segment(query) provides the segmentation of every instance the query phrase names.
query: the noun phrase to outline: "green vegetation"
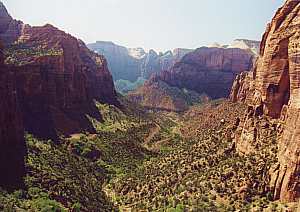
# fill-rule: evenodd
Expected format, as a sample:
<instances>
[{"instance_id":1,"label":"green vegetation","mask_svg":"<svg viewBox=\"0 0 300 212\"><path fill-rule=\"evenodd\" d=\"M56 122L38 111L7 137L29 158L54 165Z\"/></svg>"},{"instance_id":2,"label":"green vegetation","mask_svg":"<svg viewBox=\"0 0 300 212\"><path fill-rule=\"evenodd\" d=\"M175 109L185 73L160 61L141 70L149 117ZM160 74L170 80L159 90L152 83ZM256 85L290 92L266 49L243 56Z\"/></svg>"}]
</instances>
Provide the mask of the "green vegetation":
<instances>
[{"instance_id":1,"label":"green vegetation","mask_svg":"<svg viewBox=\"0 0 300 212\"><path fill-rule=\"evenodd\" d=\"M101 186L105 180L105 170L94 162L78 156L69 151L66 144L57 145L50 141L42 141L35 139L32 135L27 135L26 138L28 150L28 155L26 159L26 166L28 174L25 179L26 189L12 194L1 193L2 197L0 203L3 207L9 211L15 211L19 208L25 211L31 210L34 211L68 211L64 208L71 208L74 206L82 205L81 211L89 211L95 208L111 208L111 205L102 190Z\"/></svg>"},{"instance_id":2,"label":"green vegetation","mask_svg":"<svg viewBox=\"0 0 300 212\"><path fill-rule=\"evenodd\" d=\"M26 160L27 175L25 179L26 189L10 192L0 189L0 211L165 211L172 212L195 211L261 211L268 208L272 211L283 211L291 206L272 201L272 191L270 187L269 170L271 166L277 162L276 154L277 150L276 137L276 131L265 129L269 136L256 145L257 151L247 156L241 155L235 150L235 146L230 135L235 129L234 125L235 117L240 117L245 109L243 105L229 103L225 101L216 101L211 104L196 105L186 112L181 114L166 112L147 113L137 106L133 105L122 99L123 109L95 102L103 118L102 123L91 119L97 132L96 134L81 133L62 139L60 143L49 141L38 140L31 135L26 135L28 154ZM263 118L262 123L269 122Z\"/></svg>"},{"instance_id":3,"label":"green vegetation","mask_svg":"<svg viewBox=\"0 0 300 212\"><path fill-rule=\"evenodd\" d=\"M173 122L169 121L169 125L162 126L157 134L158 138L153 137L152 141L152 145L156 145L168 134L172 134L173 129L176 125L182 128L188 128L191 132L196 125L190 121L198 122L198 125L206 126L209 128L198 128L196 133L192 137L178 134L171 139L171 142L167 142L160 146L159 154L142 163L135 171L113 179L107 187L117 207L121 209L130 208L135 211L145 210L156 211L184 211L184 209L195 211L224 211L247 210L255 205L261 210L269 205L272 199L269 187L268 169L276 162L276 152L270 151L276 149L275 134L271 136L259 146L259 151L248 156L242 156L237 153L232 142L227 135L232 129L230 128L231 124L221 125L219 120L225 116L231 116L232 121L234 116L245 109L239 105L235 105L221 102L213 105L210 109L215 111L209 119L206 108L199 107L188 113L192 114L181 117L184 123L178 124L178 120ZM196 113L204 114L194 117L190 116Z\"/></svg>"},{"instance_id":4,"label":"green vegetation","mask_svg":"<svg viewBox=\"0 0 300 212\"><path fill-rule=\"evenodd\" d=\"M6 48L4 53L6 56L5 63L8 64L18 65L19 66L24 65L30 63L34 59L38 57L45 56L58 56L63 54L62 49L58 49L50 48L52 49L44 48L40 45L34 46L28 46L21 44L17 44L13 45L8 48Z\"/></svg>"}]
</instances>

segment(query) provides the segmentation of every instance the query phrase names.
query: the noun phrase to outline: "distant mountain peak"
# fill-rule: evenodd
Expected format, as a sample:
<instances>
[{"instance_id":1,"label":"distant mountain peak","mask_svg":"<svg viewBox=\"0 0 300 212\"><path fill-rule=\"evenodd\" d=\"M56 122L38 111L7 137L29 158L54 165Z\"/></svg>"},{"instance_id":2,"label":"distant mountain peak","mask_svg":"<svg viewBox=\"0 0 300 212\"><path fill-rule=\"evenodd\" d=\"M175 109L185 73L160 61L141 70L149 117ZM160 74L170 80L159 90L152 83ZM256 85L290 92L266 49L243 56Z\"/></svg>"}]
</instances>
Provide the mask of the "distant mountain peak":
<instances>
[{"instance_id":1,"label":"distant mountain peak","mask_svg":"<svg viewBox=\"0 0 300 212\"><path fill-rule=\"evenodd\" d=\"M207 46L207 47L212 48L222 48L226 49L235 48L247 50L248 49L252 51L255 55L258 55L259 51L260 41L245 39L235 39L231 44L227 45L216 43L216 42L212 44Z\"/></svg>"},{"instance_id":2,"label":"distant mountain peak","mask_svg":"<svg viewBox=\"0 0 300 212\"><path fill-rule=\"evenodd\" d=\"M9 13L4 4L2 4L4 3L0 1L0 25L7 24L8 21L11 20L12 20L12 18Z\"/></svg>"},{"instance_id":3,"label":"distant mountain peak","mask_svg":"<svg viewBox=\"0 0 300 212\"><path fill-rule=\"evenodd\" d=\"M140 47L136 48L128 48L128 51L129 55L133 57L133 58L140 59L144 58L146 55L146 53L144 49Z\"/></svg>"},{"instance_id":4,"label":"distant mountain peak","mask_svg":"<svg viewBox=\"0 0 300 212\"><path fill-rule=\"evenodd\" d=\"M4 14L9 15L8 11L2 1L0 1L0 17Z\"/></svg>"}]
</instances>

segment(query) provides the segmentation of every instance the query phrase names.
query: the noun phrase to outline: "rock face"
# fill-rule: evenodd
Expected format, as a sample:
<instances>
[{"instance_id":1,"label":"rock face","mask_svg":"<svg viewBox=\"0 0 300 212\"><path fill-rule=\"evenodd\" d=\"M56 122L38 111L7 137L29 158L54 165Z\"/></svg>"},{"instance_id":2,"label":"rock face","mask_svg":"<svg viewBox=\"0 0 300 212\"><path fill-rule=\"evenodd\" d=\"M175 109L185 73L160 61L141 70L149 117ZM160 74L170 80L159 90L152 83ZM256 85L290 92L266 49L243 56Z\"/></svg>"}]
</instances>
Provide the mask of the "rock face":
<instances>
[{"instance_id":1,"label":"rock face","mask_svg":"<svg viewBox=\"0 0 300 212\"><path fill-rule=\"evenodd\" d=\"M20 21L14 20L9 14L3 3L0 0L0 41L1 39L4 44L4 45L8 45L12 43L17 40L17 39L21 34L22 28L23 30L24 24Z\"/></svg>"},{"instance_id":2,"label":"rock face","mask_svg":"<svg viewBox=\"0 0 300 212\"><path fill-rule=\"evenodd\" d=\"M255 87L254 86L253 76L253 72L249 71L251 72L242 72L241 74L237 75L234 81L233 85L231 89L230 97L229 97L231 101L236 102L251 103L253 96Z\"/></svg>"},{"instance_id":3,"label":"rock face","mask_svg":"<svg viewBox=\"0 0 300 212\"><path fill-rule=\"evenodd\" d=\"M234 80L236 75L244 71L251 69L254 56L249 50L237 49L212 48L202 47L186 55L168 71L164 71L151 79L154 82L160 80L165 82L171 86L193 90L201 94L204 93L213 99L225 97L229 95L230 89Z\"/></svg>"},{"instance_id":4,"label":"rock face","mask_svg":"<svg viewBox=\"0 0 300 212\"><path fill-rule=\"evenodd\" d=\"M146 54L146 55L143 61L142 60L141 73L143 78L148 79L154 74L158 74L162 72L163 71L168 70L174 65L178 62L187 54L193 50L187 49L183 49L177 48L172 51L168 51L164 53L157 54L154 50L150 50L148 54Z\"/></svg>"},{"instance_id":5,"label":"rock face","mask_svg":"<svg viewBox=\"0 0 300 212\"><path fill-rule=\"evenodd\" d=\"M241 77L237 75L243 71L250 70L255 56L250 49L224 48L214 48L203 47L187 54L177 63L168 70L154 75L141 87L135 91L128 94L129 99L146 107L160 109L176 111L182 111L187 109L192 103L199 102L205 102L211 99L223 98L228 96L233 82L236 76L241 78L239 83L236 82L234 95L241 97L247 95L241 93L238 95L239 89L243 84L248 85L242 81L246 78L247 72Z\"/></svg>"},{"instance_id":6,"label":"rock face","mask_svg":"<svg viewBox=\"0 0 300 212\"><path fill-rule=\"evenodd\" d=\"M60 134L69 135L83 130L93 132L93 127L86 115L88 115L101 121L101 115L97 109L93 101L96 100L105 103L118 105L118 103L111 75L108 69L106 61L104 57L90 51L83 42L64 32L48 24L41 27L32 27L28 25L24 26L21 34L14 43L9 45L4 52L7 56L5 61L16 74L17 88L17 93L24 122L25 129L30 132L38 136L49 138L55 138ZM2 23L6 20L0 19Z\"/></svg>"},{"instance_id":7,"label":"rock face","mask_svg":"<svg viewBox=\"0 0 300 212\"><path fill-rule=\"evenodd\" d=\"M141 49L128 49L125 47L117 45L111 42L98 41L92 44L88 44L88 47L92 50L98 53L103 55L107 58L108 62L109 68L112 72L113 78L115 80L123 79L128 80L134 82L140 75L141 77L140 70L141 65L140 60L144 57L146 53Z\"/></svg>"},{"instance_id":8,"label":"rock face","mask_svg":"<svg viewBox=\"0 0 300 212\"><path fill-rule=\"evenodd\" d=\"M24 138L24 134L22 120L18 105L17 97L16 92L16 85L15 78L14 74L10 71L8 67L4 65L4 61L2 48L0 45L0 99L1 97L0 106L1 113L0 116L0 168L1 172L0 177L0 186L11 188L22 185L22 178L25 172L24 163L24 157L26 152L26 148Z\"/></svg>"},{"instance_id":9,"label":"rock face","mask_svg":"<svg viewBox=\"0 0 300 212\"><path fill-rule=\"evenodd\" d=\"M278 138L279 151L278 155L279 163L272 172L272 181L274 189L274 195L276 199L280 199L288 201L293 201L300 197L300 122L299 118L300 114L300 74L299 70L300 64L299 56L300 46L299 47L300 35L299 25L300 23L300 0L287 0L282 8L279 9L272 21L268 26L263 38L261 45L259 58L251 76L244 77L242 76L238 77L233 87L231 95L231 99L235 101L245 100L253 110L252 119L255 120L261 115L265 115L278 121L277 130L280 135ZM246 135L255 135L255 131L246 126L247 118L240 124L241 131L236 137L237 146L247 143L253 143L253 136L244 136Z\"/></svg>"},{"instance_id":10,"label":"rock face","mask_svg":"<svg viewBox=\"0 0 300 212\"><path fill-rule=\"evenodd\" d=\"M115 44L111 42L97 41L96 43L88 44L88 47L92 50L104 55L107 58L110 70L111 69L114 80L128 80L134 83L139 77L143 77L144 79L148 79L152 74L161 72L163 70L167 70L171 67L177 62L186 54L192 51L188 49L176 49L172 52L173 51L168 51L164 53L157 54L153 49L146 53L144 49L140 48L128 48L121 46Z\"/></svg>"}]
</instances>

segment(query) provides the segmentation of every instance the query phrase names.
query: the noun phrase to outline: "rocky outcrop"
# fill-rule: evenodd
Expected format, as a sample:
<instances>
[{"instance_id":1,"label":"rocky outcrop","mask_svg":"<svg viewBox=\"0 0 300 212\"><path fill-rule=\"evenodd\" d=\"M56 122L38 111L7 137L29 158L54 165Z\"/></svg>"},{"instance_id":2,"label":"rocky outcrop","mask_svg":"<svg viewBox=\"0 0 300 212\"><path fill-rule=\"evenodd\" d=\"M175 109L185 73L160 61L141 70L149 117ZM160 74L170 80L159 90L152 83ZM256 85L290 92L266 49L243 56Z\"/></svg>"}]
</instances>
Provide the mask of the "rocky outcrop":
<instances>
[{"instance_id":1,"label":"rocky outcrop","mask_svg":"<svg viewBox=\"0 0 300 212\"><path fill-rule=\"evenodd\" d=\"M110 70L111 69L114 80L128 80L134 82L140 77L147 79L153 74L161 72L163 70L167 70L173 66L177 62L186 54L193 50L178 48L173 51L168 51L164 53L157 54L153 49L146 53L144 49L140 48L128 48L111 43L113 42L97 41L96 43L88 44L88 47L92 50L104 55L107 58Z\"/></svg>"},{"instance_id":2,"label":"rocky outcrop","mask_svg":"<svg viewBox=\"0 0 300 212\"><path fill-rule=\"evenodd\" d=\"M0 177L0 186L8 188L13 188L22 185L22 178L25 172L24 163L24 157L26 152L26 148L24 138L24 134L22 120L17 100L16 85L14 73L10 71L8 67L4 65L4 59L1 44L0 45L0 99L1 97L0 106L1 113L0 116L0 168L1 172Z\"/></svg>"},{"instance_id":3,"label":"rocky outcrop","mask_svg":"<svg viewBox=\"0 0 300 212\"><path fill-rule=\"evenodd\" d=\"M271 23L268 25L261 44L260 55L257 64L253 70L253 77L246 78L252 80L253 88L250 97L246 97L253 100L248 102L249 106L253 112L251 116L252 121L258 120L260 116L264 116L272 118L277 122L276 129L279 134L277 138L278 142L279 150L278 154L279 164L274 166L271 172L272 178L272 185L275 199L280 199L288 201L294 201L300 197L300 136L300 122L299 118L300 114L300 98L299 94L300 88L300 76L299 69L300 65L299 54L300 49L299 44L300 4L300 0L287 0L282 8L278 10ZM249 118L247 118L240 123L240 130L236 135L236 142L238 147L244 144L252 145L255 136L245 136L246 134L251 135L258 134L256 129L251 130L246 123ZM241 100L239 93L248 93L250 86L239 86L242 76L240 76L234 84L231 97L233 101Z\"/></svg>"},{"instance_id":4,"label":"rocky outcrop","mask_svg":"<svg viewBox=\"0 0 300 212\"><path fill-rule=\"evenodd\" d=\"M20 21L14 20L9 14L3 3L0 0L0 40L5 44L3 45L8 45L16 41L21 34L22 28L23 30L24 24Z\"/></svg>"},{"instance_id":5,"label":"rocky outcrop","mask_svg":"<svg viewBox=\"0 0 300 212\"><path fill-rule=\"evenodd\" d=\"M242 72L241 74L237 75L234 81L232 86L230 95L229 97L232 102L236 102L251 103L253 96L255 87L254 86L253 76L253 72Z\"/></svg>"},{"instance_id":6,"label":"rocky outcrop","mask_svg":"<svg viewBox=\"0 0 300 212\"><path fill-rule=\"evenodd\" d=\"M201 94L205 93L206 94L213 99L220 98L228 96L233 82L237 74L251 69L254 56L249 50L235 49L214 48L202 47L184 56L181 61L175 64L170 70L161 72L150 80L153 82L160 80L165 82L171 86L193 90Z\"/></svg>"},{"instance_id":7,"label":"rocky outcrop","mask_svg":"<svg viewBox=\"0 0 300 212\"><path fill-rule=\"evenodd\" d=\"M21 34L16 41L8 46L5 51L7 57L5 61L16 74L17 88L17 93L24 122L25 129L30 132L38 136L49 138L57 138L59 134L67 135L81 131L86 131L93 132L94 129L87 116L95 118L101 121L101 115L94 103L94 100L110 104L118 105L118 103L111 75L108 69L106 61L104 57L90 51L83 42L51 25L47 25L39 27L24 26Z\"/></svg>"}]
</instances>

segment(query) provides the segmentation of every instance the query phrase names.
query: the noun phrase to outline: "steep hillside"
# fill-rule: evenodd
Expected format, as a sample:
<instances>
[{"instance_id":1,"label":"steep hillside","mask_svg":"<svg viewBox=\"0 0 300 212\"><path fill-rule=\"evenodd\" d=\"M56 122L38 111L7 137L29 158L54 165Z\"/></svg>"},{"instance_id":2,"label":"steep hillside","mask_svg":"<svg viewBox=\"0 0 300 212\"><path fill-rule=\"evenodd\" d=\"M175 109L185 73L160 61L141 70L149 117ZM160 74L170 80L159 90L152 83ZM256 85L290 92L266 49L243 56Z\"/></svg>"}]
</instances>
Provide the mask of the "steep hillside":
<instances>
[{"instance_id":1,"label":"steep hillside","mask_svg":"<svg viewBox=\"0 0 300 212\"><path fill-rule=\"evenodd\" d=\"M300 149L299 140L299 116L300 112L299 101L300 100L299 93L299 31L300 1L296 0L287 0L282 8L278 10L271 23L268 25L262 41L259 58L252 72L247 75L239 76L234 84L231 96L232 101L245 101L249 106L247 114L241 123L235 139L239 151L247 154L257 150L255 148L257 141L264 139L262 132L265 128L274 127L280 135L277 139L278 149L278 161L271 170L272 178L271 186L273 190L275 199L293 201L300 198L300 162L299 153ZM272 120L272 125L262 125L260 119L265 116Z\"/></svg>"},{"instance_id":2,"label":"steep hillside","mask_svg":"<svg viewBox=\"0 0 300 212\"><path fill-rule=\"evenodd\" d=\"M205 93L201 95L193 91L185 89L181 89L177 87L173 87L162 81L158 81L154 83L147 82L136 90L128 93L125 97L131 101L141 105L149 109L154 109L171 111L175 111L179 112L187 110L191 105L199 103L204 103L209 101L209 97Z\"/></svg>"}]
</instances>

